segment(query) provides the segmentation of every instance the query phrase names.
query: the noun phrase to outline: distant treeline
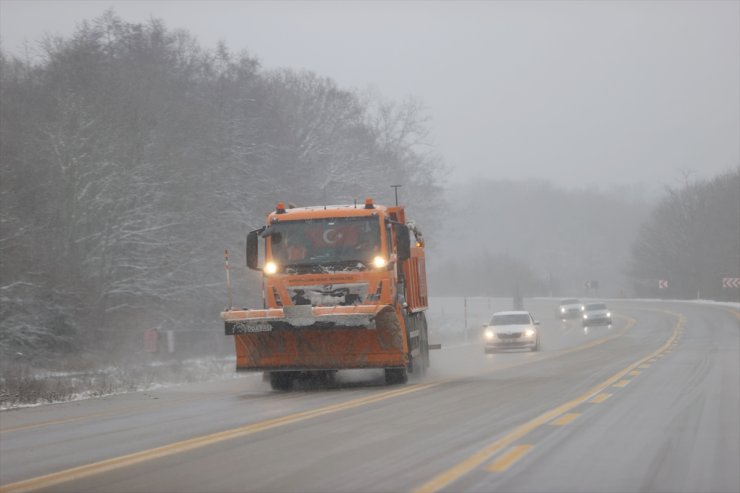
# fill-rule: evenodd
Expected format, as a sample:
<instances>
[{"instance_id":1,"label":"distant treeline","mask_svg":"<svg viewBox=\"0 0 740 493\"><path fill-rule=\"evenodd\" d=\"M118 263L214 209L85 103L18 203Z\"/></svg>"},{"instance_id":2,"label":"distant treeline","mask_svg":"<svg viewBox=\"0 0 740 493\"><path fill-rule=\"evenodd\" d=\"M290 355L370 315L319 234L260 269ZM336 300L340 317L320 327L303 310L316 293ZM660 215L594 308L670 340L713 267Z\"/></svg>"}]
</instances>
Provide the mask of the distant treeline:
<instances>
[{"instance_id":1,"label":"distant treeline","mask_svg":"<svg viewBox=\"0 0 740 493\"><path fill-rule=\"evenodd\" d=\"M740 166L733 171L727 172L707 181L693 181L686 178L682 187L668 188L664 197L641 226L631 250L631 257L627 271L634 284L635 291L639 296L686 298L700 298L740 302L740 289L722 286L722 278L740 278ZM665 281L664 288L657 286L660 280Z\"/></svg>"},{"instance_id":2,"label":"distant treeline","mask_svg":"<svg viewBox=\"0 0 740 493\"><path fill-rule=\"evenodd\" d=\"M265 214L279 200L304 205L362 202L367 195L387 204L393 198L392 184L403 184L402 196L421 225L434 226L441 202L425 199L441 196L442 165L426 144L428 128L423 109L417 101L389 102L376 95L341 89L331 80L308 72L262 70L256 57L231 53L223 43L214 50L203 49L188 32L168 30L160 21L128 24L111 12L81 25L71 38L45 38L33 59L22 59L0 52L0 196L2 200L0 243L0 354L49 354L84 348L120 346L150 327L212 331L215 337L222 337L217 315L226 302L222 251L231 250L237 289L236 303L259 302L259 282L245 283L244 235L262 223Z\"/></svg>"}]
</instances>

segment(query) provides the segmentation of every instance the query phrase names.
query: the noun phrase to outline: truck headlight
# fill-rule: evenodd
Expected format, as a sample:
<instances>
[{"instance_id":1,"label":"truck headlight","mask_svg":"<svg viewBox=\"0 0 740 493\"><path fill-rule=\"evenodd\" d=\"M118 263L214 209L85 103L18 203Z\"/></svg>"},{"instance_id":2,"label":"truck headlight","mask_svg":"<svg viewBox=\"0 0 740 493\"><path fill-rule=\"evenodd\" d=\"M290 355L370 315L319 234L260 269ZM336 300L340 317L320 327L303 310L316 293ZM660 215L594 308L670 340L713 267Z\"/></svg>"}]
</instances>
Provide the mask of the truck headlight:
<instances>
[{"instance_id":1,"label":"truck headlight","mask_svg":"<svg viewBox=\"0 0 740 493\"><path fill-rule=\"evenodd\" d=\"M535 330L533 329L526 329L525 333L525 337L528 338L530 338L534 336L535 334Z\"/></svg>"},{"instance_id":2,"label":"truck headlight","mask_svg":"<svg viewBox=\"0 0 740 493\"><path fill-rule=\"evenodd\" d=\"M381 268L386 267L387 263L386 259L380 256L375 256L372 262L374 267L377 268Z\"/></svg>"},{"instance_id":3,"label":"truck headlight","mask_svg":"<svg viewBox=\"0 0 740 493\"><path fill-rule=\"evenodd\" d=\"M264 269L264 273L268 275L271 275L276 273L278 269L278 264L272 261L269 261L265 264Z\"/></svg>"},{"instance_id":4,"label":"truck headlight","mask_svg":"<svg viewBox=\"0 0 740 493\"><path fill-rule=\"evenodd\" d=\"M486 330L484 333L484 335L485 339L490 340L494 338L494 334L492 330Z\"/></svg>"}]
</instances>

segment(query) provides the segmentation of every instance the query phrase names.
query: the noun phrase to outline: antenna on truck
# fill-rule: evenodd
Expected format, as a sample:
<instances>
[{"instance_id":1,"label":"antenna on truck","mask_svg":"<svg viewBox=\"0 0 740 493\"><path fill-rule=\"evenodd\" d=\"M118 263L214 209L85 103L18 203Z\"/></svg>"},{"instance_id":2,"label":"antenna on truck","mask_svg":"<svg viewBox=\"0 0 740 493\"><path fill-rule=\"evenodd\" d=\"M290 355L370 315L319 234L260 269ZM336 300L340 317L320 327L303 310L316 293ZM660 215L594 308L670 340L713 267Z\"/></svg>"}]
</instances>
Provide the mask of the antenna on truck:
<instances>
[{"instance_id":1,"label":"antenna on truck","mask_svg":"<svg viewBox=\"0 0 740 493\"><path fill-rule=\"evenodd\" d=\"M225 261L226 279L227 283L228 303L228 310L232 310L232 288L230 279L229 256L228 250L225 250L224 257Z\"/></svg>"},{"instance_id":2,"label":"antenna on truck","mask_svg":"<svg viewBox=\"0 0 740 493\"><path fill-rule=\"evenodd\" d=\"M402 187L404 185L391 185L391 188L394 188L395 198L395 205L398 206L398 188Z\"/></svg>"}]
</instances>

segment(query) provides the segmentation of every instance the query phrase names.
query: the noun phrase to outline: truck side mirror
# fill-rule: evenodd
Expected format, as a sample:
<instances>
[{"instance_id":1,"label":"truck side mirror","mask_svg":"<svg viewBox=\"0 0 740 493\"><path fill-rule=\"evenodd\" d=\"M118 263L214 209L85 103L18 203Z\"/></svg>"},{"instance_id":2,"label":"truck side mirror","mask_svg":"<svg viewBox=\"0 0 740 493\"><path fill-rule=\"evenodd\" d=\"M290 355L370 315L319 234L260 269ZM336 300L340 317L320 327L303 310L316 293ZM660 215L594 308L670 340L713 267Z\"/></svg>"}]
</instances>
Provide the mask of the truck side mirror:
<instances>
[{"instance_id":1,"label":"truck side mirror","mask_svg":"<svg viewBox=\"0 0 740 493\"><path fill-rule=\"evenodd\" d=\"M397 256L399 261L403 261L409 259L411 255L410 252L410 239L409 230L407 226L403 224L396 224Z\"/></svg>"},{"instance_id":2,"label":"truck side mirror","mask_svg":"<svg viewBox=\"0 0 740 493\"><path fill-rule=\"evenodd\" d=\"M264 228L252 231L247 234L246 249L246 262L249 269L256 270L262 270L259 266L259 237Z\"/></svg>"}]
</instances>

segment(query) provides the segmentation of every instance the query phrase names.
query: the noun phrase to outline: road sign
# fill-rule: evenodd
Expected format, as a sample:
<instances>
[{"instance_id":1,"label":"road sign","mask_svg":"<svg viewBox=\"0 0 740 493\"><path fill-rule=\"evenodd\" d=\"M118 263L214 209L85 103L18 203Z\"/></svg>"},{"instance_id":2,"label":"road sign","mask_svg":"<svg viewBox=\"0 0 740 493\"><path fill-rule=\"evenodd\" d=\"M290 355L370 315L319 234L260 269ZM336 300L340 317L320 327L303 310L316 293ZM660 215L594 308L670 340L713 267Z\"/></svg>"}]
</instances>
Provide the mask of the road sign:
<instances>
[{"instance_id":1,"label":"road sign","mask_svg":"<svg viewBox=\"0 0 740 493\"><path fill-rule=\"evenodd\" d=\"M666 289L668 286L668 281L666 280L660 280L659 279L658 284L659 289Z\"/></svg>"},{"instance_id":2,"label":"road sign","mask_svg":"<svg viewBox=\"0 0 740 493\"><path fill-rule=\"evenodd\" d=\"M722 284L723 288L740 288L740 278L736 277L725 277L727 278L722 278Z\"/></svg>"}]
</instances>

